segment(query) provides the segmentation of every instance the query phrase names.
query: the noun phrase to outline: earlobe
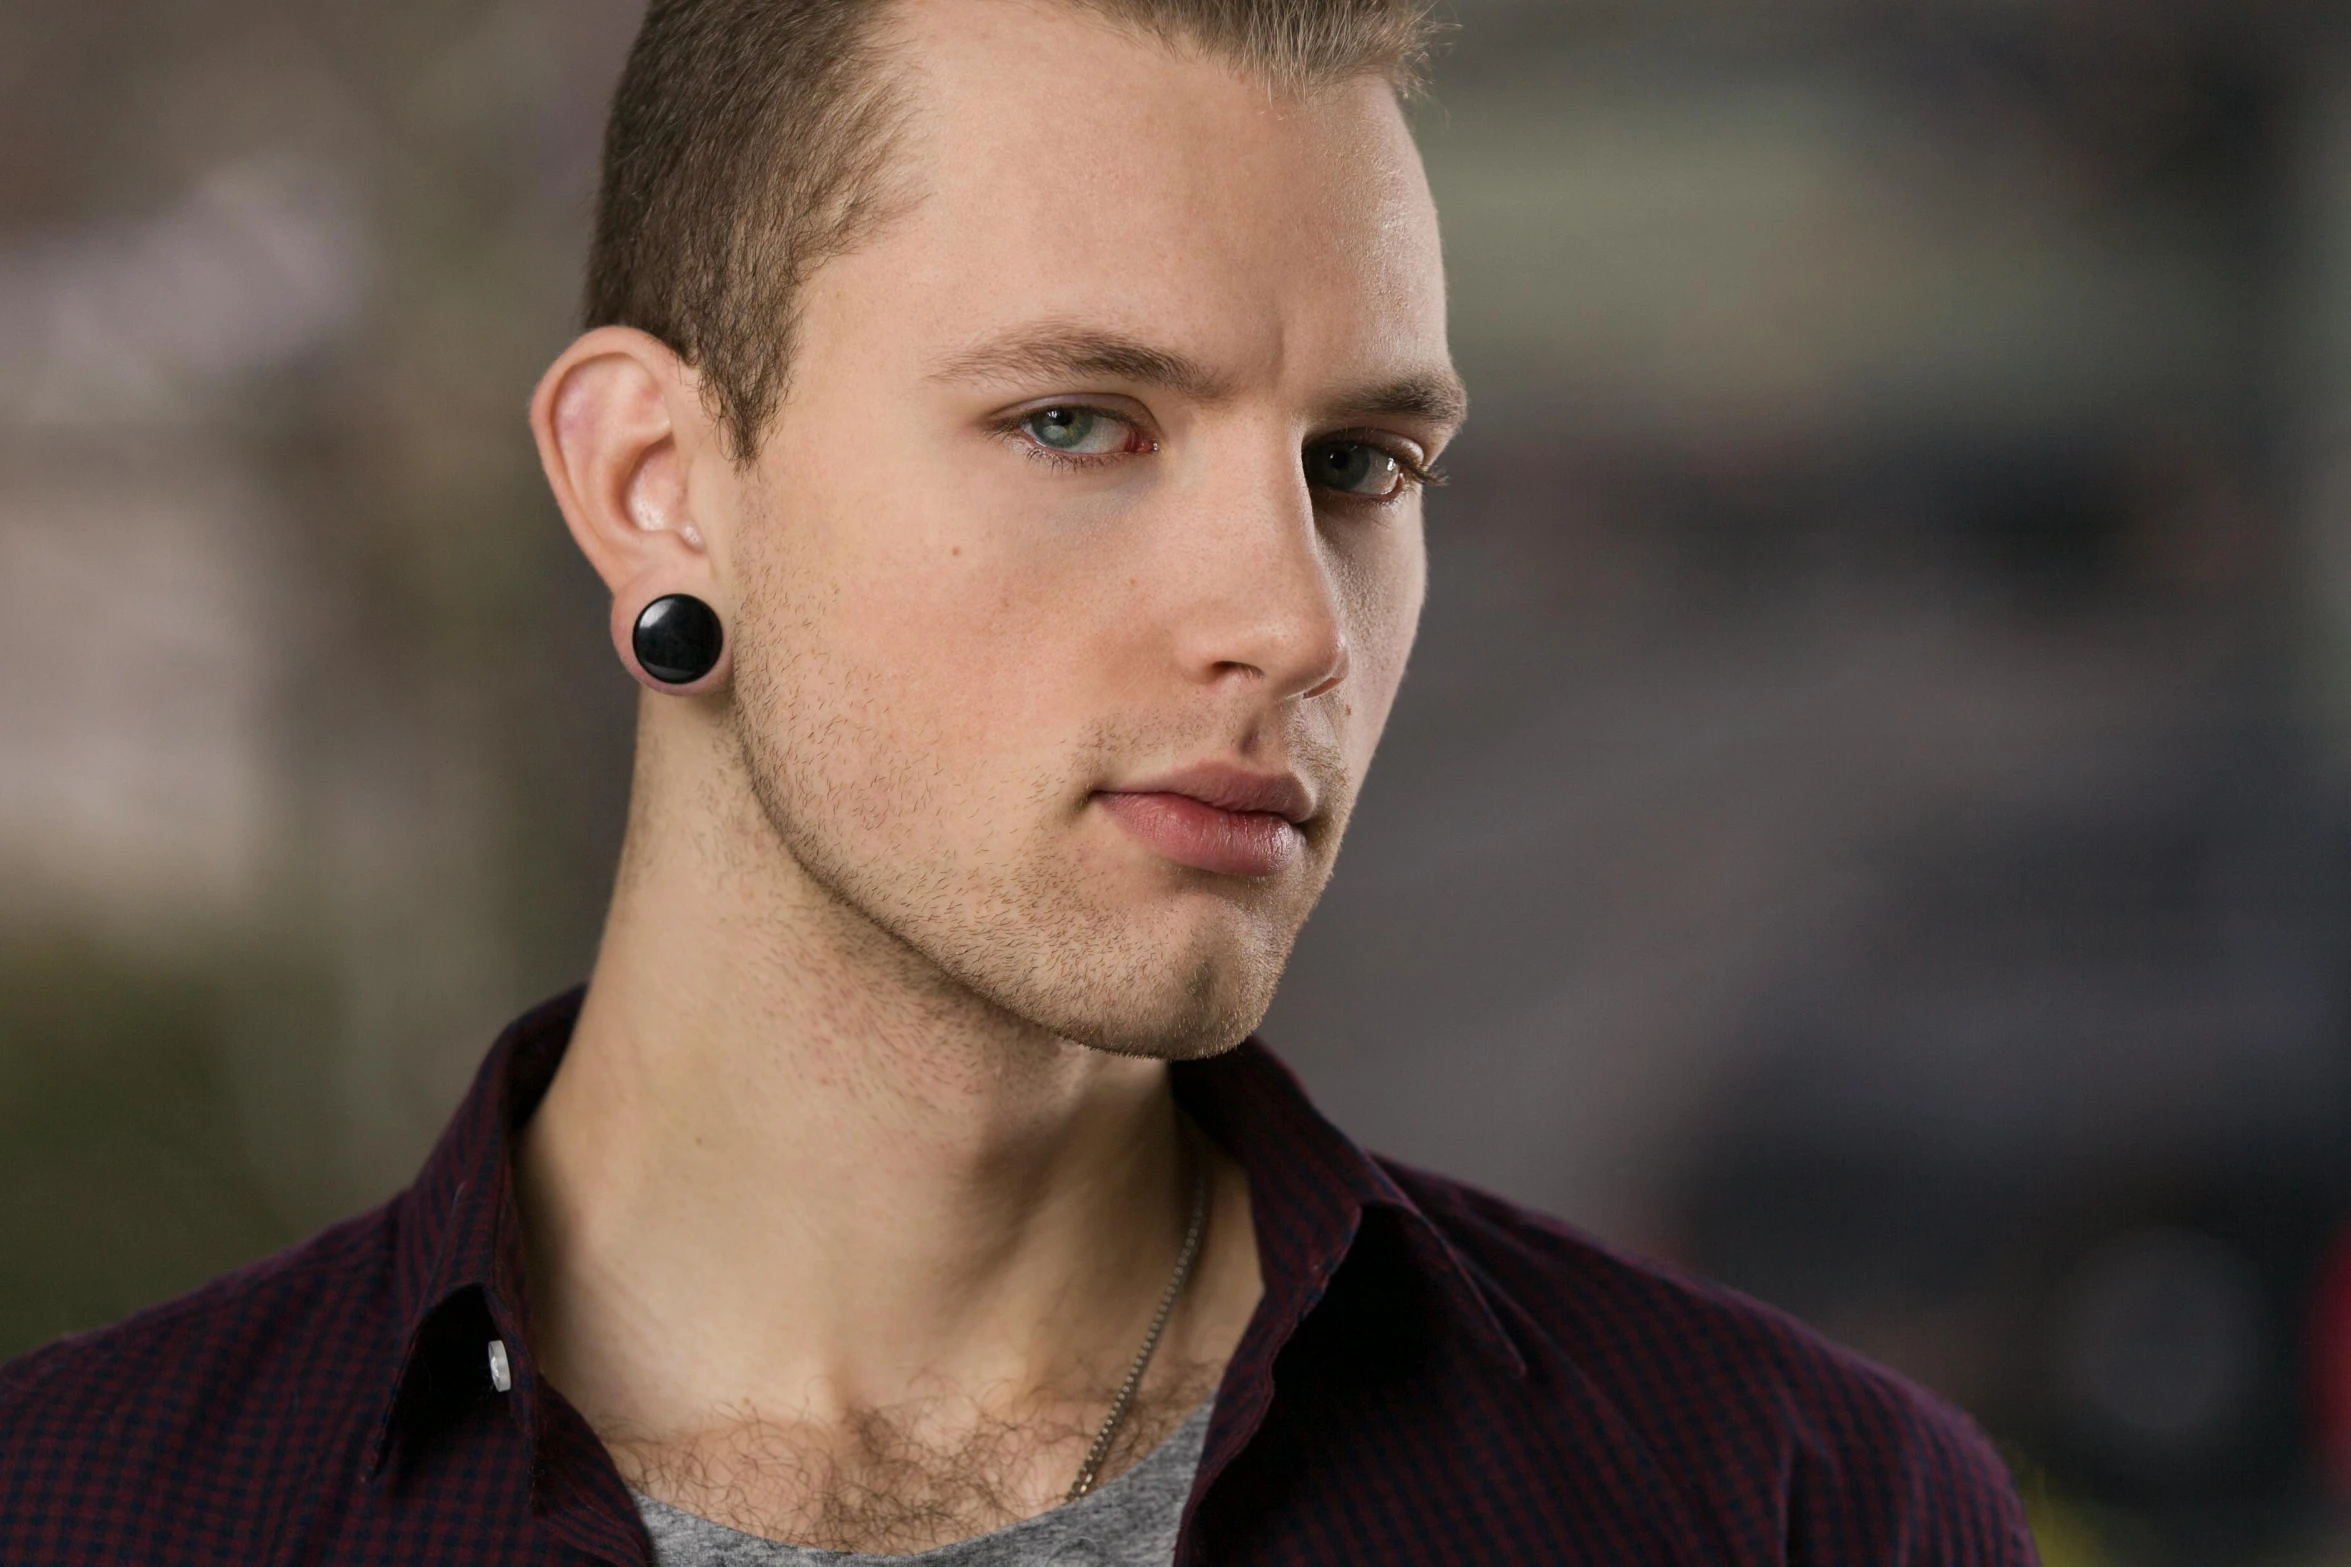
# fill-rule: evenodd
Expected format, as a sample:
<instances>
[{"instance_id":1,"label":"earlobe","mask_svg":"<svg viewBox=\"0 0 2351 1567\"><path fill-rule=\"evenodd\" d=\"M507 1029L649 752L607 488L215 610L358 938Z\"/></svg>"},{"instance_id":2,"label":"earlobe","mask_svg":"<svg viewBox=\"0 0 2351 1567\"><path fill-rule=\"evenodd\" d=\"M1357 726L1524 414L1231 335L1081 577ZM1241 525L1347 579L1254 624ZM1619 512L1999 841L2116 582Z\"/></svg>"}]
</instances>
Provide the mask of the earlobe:
<instances>
[{"instance_id":1,"label":"earlobe","mask_svg":"<svg viewBox=\"0 0 2351 1567\"><path fill-rule=\"evenodd\" d=\"M615 596L611 630L624 666L648 689L671 695L700 695L723 686L731 672L731 648L717 612L699 598L681 592L662 593L648 587Z\"/></svg>"}]
</instances>

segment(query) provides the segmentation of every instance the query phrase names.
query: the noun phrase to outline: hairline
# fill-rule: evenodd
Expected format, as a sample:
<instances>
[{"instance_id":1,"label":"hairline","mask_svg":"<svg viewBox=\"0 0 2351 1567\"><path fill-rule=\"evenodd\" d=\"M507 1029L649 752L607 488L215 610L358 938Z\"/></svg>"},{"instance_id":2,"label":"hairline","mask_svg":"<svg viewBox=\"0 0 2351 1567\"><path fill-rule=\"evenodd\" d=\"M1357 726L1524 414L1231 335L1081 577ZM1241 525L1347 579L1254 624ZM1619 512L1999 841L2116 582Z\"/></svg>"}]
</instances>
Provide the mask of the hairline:
<instances>
[{"instance_id":1,"label":"hairline","mask_svg":"<svg viewBox=\"0 0 2351 1567\"><path fill-rule=\"evenodd\" d=\"M843 201L858 213L839 242L818 248L771 293L774 376L762 406L741 408L682 344L662 338L692 375L704 406L718 425L722 448L740 471L754 464L792 396L797 360L795 350L801 303L817 276L831 263L858 254L923 198L906 174L903 133L913 112L914 42L899 22L914 0L874 0L855 24L848 42L860 58L840 84L842 100L870 119L876 135L861 168L847 174ZM1178 58L1223 60L1260 79L1275 98L1296 101L1368 78L1379 80L1401 101L1409 101L1426 86L1418 55L1383 63L1371 58L1339 69L1281 73L1188 27L1150 22L1127 11L1115 0L996 0L1000 3L1077 12L1130 39ZM747 204L774 220L775 175L755 183L756 197ZM757 133L762 146L772 144L779 132L771 109Z\"/></svg>"}]
</instances>

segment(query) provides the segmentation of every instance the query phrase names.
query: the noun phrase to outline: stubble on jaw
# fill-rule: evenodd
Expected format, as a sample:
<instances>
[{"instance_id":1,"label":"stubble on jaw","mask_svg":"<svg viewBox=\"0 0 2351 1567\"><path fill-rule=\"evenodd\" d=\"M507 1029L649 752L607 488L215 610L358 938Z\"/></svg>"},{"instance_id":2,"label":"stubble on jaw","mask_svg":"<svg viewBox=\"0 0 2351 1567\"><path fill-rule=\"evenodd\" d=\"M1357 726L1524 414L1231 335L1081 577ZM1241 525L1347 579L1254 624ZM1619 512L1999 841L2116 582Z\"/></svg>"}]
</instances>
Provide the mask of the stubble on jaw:
<instances>
[{"instance_id":1,"label":"stubble on jaw","mask_svg":"<svg viewBox=\"0 0 2351 1567\"><path fill-rule=\"evenodd\" d=\"M1117 718L1096 724L1061 769L1006 786L1003 801L974 800L946 757L924 750L890 722L889 696L876 674L824 651L821 606L797 599L782 562L753 560L741 605L731 717L741 769L767 833L841 917L842 932L945 1014L981 1005L1012 1027L1114 1054L1174 1060L1208 1058L1234 1046L1260 1023L1300 930L1328 880L1355 790L1337 748L1294 731L1282 754L1315 788L1322 812L1307 828L1306 865L1295 881L1206 893L1234 900L1228 918L1186 921L1177 909L1119 908L1089 894L1072 838L1090 786L1118 759L1193 751L1212 730L1204 724ZM1017 829L953 838L955 814L1008 817ZM1171 867L1170 876L1211 879Z\"/></svg>"}]
</instances>

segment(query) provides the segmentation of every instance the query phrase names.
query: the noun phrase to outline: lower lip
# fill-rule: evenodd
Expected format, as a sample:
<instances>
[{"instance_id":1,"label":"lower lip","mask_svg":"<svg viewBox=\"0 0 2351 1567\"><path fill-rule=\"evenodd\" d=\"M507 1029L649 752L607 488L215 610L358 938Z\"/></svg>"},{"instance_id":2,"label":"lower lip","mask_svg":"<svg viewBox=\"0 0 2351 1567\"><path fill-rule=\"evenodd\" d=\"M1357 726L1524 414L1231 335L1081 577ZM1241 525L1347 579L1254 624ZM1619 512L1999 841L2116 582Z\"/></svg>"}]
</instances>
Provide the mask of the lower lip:
<instances>
[{"instance_id":1,"label":"lower lip","mask_svg":"<svg viewBox=\"0 0 2351 1567\"><path fill-rule=\"evenodd\" d=\"M1097 794L1096 799L1125 830L1163 857L1178 864L1222 875L1255 878L1270 877L1289 866L1303 850L1302 833L1278 813L1225 811L1185 795L1161 792Z\"/></svg>"}]
</instances>

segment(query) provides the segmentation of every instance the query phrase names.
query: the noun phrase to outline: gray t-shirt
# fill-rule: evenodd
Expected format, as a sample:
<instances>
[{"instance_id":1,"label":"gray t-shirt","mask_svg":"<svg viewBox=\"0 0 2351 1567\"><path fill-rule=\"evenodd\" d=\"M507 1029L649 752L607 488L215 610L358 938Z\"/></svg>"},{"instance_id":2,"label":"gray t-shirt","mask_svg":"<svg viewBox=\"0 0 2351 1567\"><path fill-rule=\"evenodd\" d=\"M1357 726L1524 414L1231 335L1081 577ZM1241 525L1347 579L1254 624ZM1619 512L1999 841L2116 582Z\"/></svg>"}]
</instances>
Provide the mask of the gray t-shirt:
<instances>
[{"instance_id":1,"label":"gray t-shirt","mask_svg":"<svg viewBox=\"0 0 2351 1567\"><path fill-rule=\"evenodd\" d=\"M654 1567L1170 1567L1180 1521L1198 1469L1214 1400L1202 1404L1184 1423L1139 1463L1077 1501L980 1537L909 1556L880 1556L826 1551L774 1542L722 1526L638 1493L634 1499L652 1541Z\"/></svg>"}]
</instances>

